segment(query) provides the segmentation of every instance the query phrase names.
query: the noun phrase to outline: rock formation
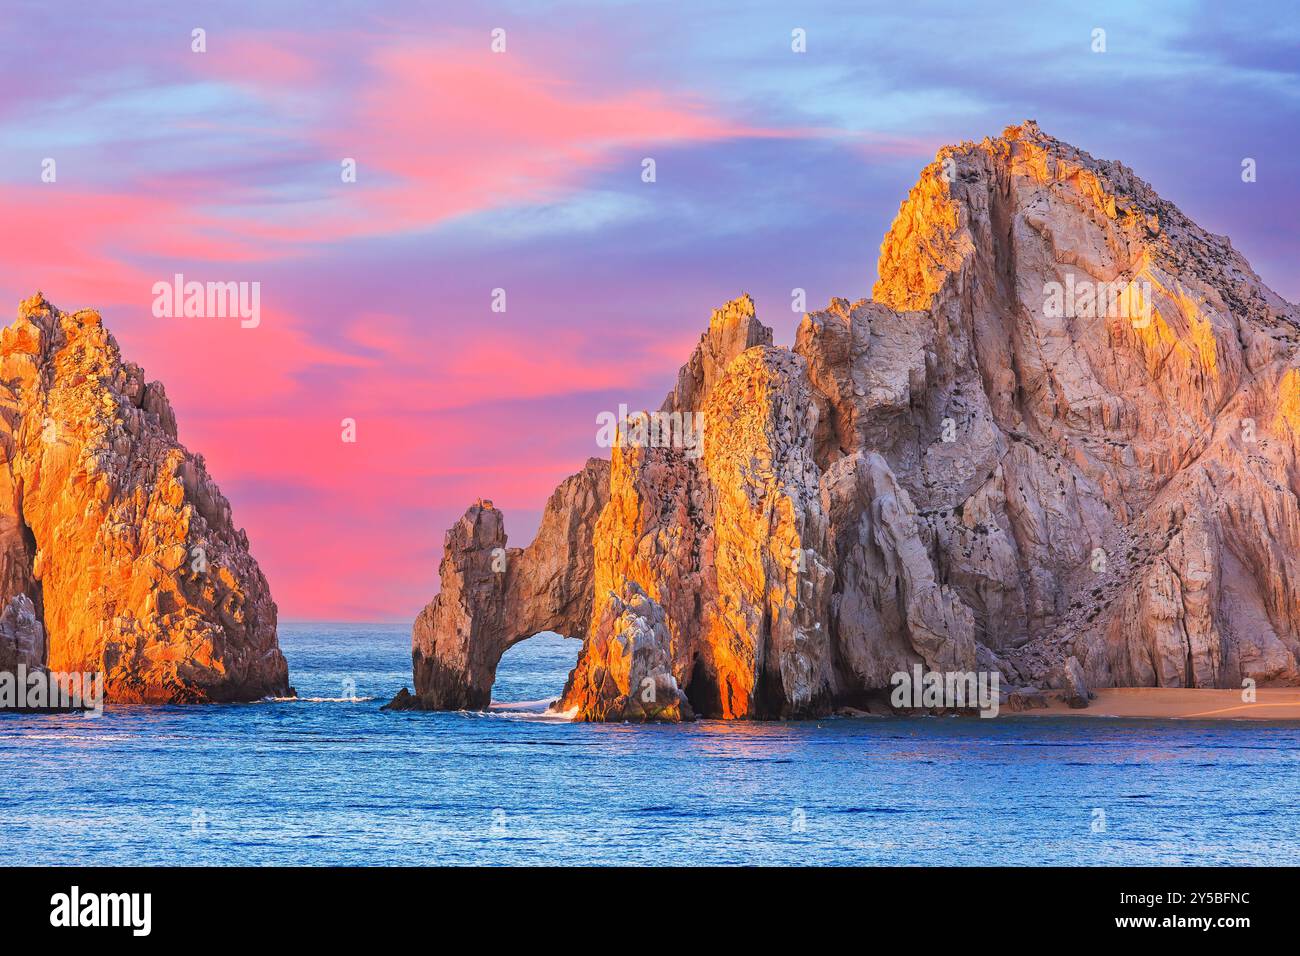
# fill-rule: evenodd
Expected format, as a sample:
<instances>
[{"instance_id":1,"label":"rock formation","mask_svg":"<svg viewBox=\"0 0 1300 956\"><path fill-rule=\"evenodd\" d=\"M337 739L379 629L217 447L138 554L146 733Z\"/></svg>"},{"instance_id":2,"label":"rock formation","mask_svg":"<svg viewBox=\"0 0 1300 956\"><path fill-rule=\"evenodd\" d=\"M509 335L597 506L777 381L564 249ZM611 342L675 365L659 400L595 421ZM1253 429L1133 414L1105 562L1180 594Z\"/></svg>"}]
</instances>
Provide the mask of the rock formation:
<instances>
[{"instance_id":1,"label":"rock formation","mask_svg":"<svg viewBox=\"0 0 1300 956\"><path fill-rule=\"evenodd\" d=\"M693 713L673 674L670 634L666 626L664 610L634 582L627 582L623 598L611 594L602 605L601 616L593 624L586 655L587 667L573 670L563 695L564 700L572 701L579 719L595 721L633 721L691 719Z\"/></svg>"},{"instance_id":2,"label":"rock formation","mask_svg":"<svg viewBox=\"0 0 1300 956\"><path fill-rule=\"evenodd\" d=\"M490 501L479 500L446 534L440 571L442 591L420 614L414 626L413 653L415 696L403 691L389 706L399 709L485 709L500 658L511 645L546 629L568 634L584 632L592 607L593 539L596 521L609 499L609 462L591 458L582 472L564 481L548 500L536 540L527 549L507 548L503 517Z\"/></svg>"},{"instance_id":3,"label":"rock formation","mask_svg":"<svg viewBox=\"0 0 1300 956\"><path fill-rule=\"evenodd\" d=\"M1085 707L1089 686L1240 687L1242 682L1300 684L1300 310L1270 291L1226 239L1203 231L1121 164L1096 159L1026 123L982 142L946 147L921 174L884 241L872 300L839 300L803 318L792 350L776 348L747 296L718 310L659 414L703 412L703 454L627 439L560 488L520 570L492 577L484 555L505 543L499 511L477 504L448 535L440 595L415 625L415 681L420 707L484 707L501 649L539 629L586 637L559 706L589 720L814 716L867 700L916 663L937 671L996 670L1024 707L1049 685ZM641 685L654 688L652 708L636 697Z\"/></svg>"},{"instance_id":4,"label":"rock formation","mask_svg":"<svg viewBox=\"0 0 1300 956\"><path fill-rule=\"evenodd\" d=\"M103 672L106 699L113 703L234 701L289 694L287 667L276 638L276 607L243 532L232 525L230 505L207 474L202 456L190 454L178 443L175 418L160 382L146 382L141 367L121 361L118 345L95 311L61 313L39 295L21 304L17 320L0 333L0 653L0 669L13 669L17 663L70 673Z\"/></svg>"}]
</instances>

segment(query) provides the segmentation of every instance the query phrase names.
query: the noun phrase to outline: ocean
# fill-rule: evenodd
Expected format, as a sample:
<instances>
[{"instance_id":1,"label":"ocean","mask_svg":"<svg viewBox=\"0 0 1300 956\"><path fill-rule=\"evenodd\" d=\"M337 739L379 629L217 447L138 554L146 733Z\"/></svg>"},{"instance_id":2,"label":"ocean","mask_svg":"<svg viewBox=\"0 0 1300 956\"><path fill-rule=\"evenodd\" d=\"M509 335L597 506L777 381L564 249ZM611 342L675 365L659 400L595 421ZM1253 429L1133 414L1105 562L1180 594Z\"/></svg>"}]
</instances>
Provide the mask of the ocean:
<instances>
[{"instance_id":1,"label":"ocean","mask_svg":"<svg viewBox=\"0 0 1300 956\"><path fill-rule=\"evenodd\" d=\"M556 864L1021 865L1294 864L1300 833L1300 728L1286 724L1046 717L863 719L649 726L577 724L546 718L540 710L560 689L580 645L553 635L541 635L507 652L488 713L385 713L380 706L409 682L409 628L403 625L281 624L281 640L299 700L198 707L111 707L101 716L0 714L0 864L267 865Z\"/></svg>"}]
</instances>

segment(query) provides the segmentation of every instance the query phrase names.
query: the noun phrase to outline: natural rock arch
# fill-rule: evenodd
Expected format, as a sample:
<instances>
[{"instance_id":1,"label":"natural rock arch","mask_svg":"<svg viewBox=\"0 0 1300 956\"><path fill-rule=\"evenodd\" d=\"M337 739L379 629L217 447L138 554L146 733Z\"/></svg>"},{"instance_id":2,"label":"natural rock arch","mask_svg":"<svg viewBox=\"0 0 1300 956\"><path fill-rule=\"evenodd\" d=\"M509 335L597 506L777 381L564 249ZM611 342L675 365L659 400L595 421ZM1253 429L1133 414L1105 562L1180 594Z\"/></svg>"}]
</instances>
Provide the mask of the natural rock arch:
<instances>
[{"instance_id":1,"label":"natural rock arch","mask_svg":"<svg viewBox=\"0 0 1300 956\"><path fill-rule=\"evenodd\" d=\"M438 710L481 709L488 707L498 664L507 649L539 633L550 630L567 636L584 636L591 611L593 534L596 520L609 498L609 462L592 458L581 472L565 480L548 500L536 538L527 548L508 548L503 515L489 500L479 500L447 531L440 569L441 591L419 615L414 625L412 654L415 694L401 692L390 707Z\"/></svg>"}]
</instances>

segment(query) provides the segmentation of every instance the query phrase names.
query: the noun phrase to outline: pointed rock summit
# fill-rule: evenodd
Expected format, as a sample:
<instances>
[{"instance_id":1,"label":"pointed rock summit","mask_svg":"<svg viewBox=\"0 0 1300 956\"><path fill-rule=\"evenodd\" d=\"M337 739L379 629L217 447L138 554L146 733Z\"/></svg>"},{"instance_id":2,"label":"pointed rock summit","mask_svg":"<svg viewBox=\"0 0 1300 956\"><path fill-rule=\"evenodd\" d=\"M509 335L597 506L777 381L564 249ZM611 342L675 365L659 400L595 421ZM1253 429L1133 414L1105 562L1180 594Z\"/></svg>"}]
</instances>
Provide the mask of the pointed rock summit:
<instances>
[{"instance_id":1,"label":"pointed rock summit","mask_svg":"<svg viewBox=\"0 0 1300 956\"><path fill-rule=\"evenodd\" d=\"M1300 310L1268 289L1226 239L1202 230L1120 163L1098 160L1024 122L984 141L945 147L921 174L884 240L872 298L805 315L792 350L773 347L747 296L718 310L660 413L703 413L703 452L627 440L562 487L520 571L491 572L484 549L505 542L500 514L481 535L479 505L449 534L440 595L416 626L414 707L486 706L500 647L546 628L586 639L559 706L582 719L772 718L820 715L877 698L897 671L994 671L1022 698L1055 687L1085 707L1089 686L1233 687L1300 683Z\"/></svg>"},{"instance_id":2,"label":"pointed rock summit","mask_svg":"<svg viewBox=\"0 0 1300 956\"><path fill-rule=\"evenodd\" d=\"M146 382L142 368L121 359L116 342L95 311L60 312L39 295L21 304L17 320L0 334L0 669L41 668L64 673L102 672L107 701L166 703L249 700L290 694L287 666L276 639L276 607L243 531L233 527L230 505L207 474L202 456L191 454L177 442L176 420L160 382Z\"/></svg>"}]
</instances>

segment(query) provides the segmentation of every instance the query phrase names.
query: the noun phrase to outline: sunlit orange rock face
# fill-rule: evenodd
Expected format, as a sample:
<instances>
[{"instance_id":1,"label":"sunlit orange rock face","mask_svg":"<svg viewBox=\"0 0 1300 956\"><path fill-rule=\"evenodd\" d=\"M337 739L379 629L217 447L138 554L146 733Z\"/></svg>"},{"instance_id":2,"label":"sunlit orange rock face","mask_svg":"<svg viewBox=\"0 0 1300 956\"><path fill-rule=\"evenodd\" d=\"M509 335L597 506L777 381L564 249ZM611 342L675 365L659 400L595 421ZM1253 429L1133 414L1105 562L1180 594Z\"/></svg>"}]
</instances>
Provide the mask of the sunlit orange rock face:
<instances>
[{"instance_id":1,"label":"sunlit orange rock face","mask_svg":"<svg viewBox=\"0 0 1300 956\"><path fill-rule=\"evenodd\" d=\"M512 610L481 588L470 601L458 580L483 552L463 549L444 564L442 603L457 608L457 634L510 632L551 629L586 639L558 706L581 719L759 718L815 716L869 699L902 670L993 670L1009 688L1065 686L1083 703L1091 686L1239 687L1246 681L1300 685L1300 310L1268 289L1226 239L1203 231L1120 163L1102 161L1049 136L1030 121L984 141L945 148L921 174L883 243L872 300L839 300L802 318L793 349L775 348L746 296L718 310L663 409L704 414L703 452L628 444L613 448L606 495L590 494L567 526L591 529L590 544L544 527L530 551L579 551L559 592ZM440 659L438 687L415 676L420 707L459 706L470 652ZM443 629L417 630L417 649L439 646Z\"/></svg>"},{"instance_id":2,"label":"sunlit orange rock face","mask_svg":"<svg viewBox=\"0 0 1300 956\"><path fill-rule=\"evenodd\" d=\"M108 702L190 702L249 700L290 693L286 663L276 639L276 607L242 530L233 527L230 506L206 472L203 459L178 444L175 418L160 382L146 382L141 367L122 361L116 343L94 311L62 313L38 296L21 304L17 320L0 333L0 606L0 666L21 662L67 672L103 672Z\"/></svg>"}]
</instances>

